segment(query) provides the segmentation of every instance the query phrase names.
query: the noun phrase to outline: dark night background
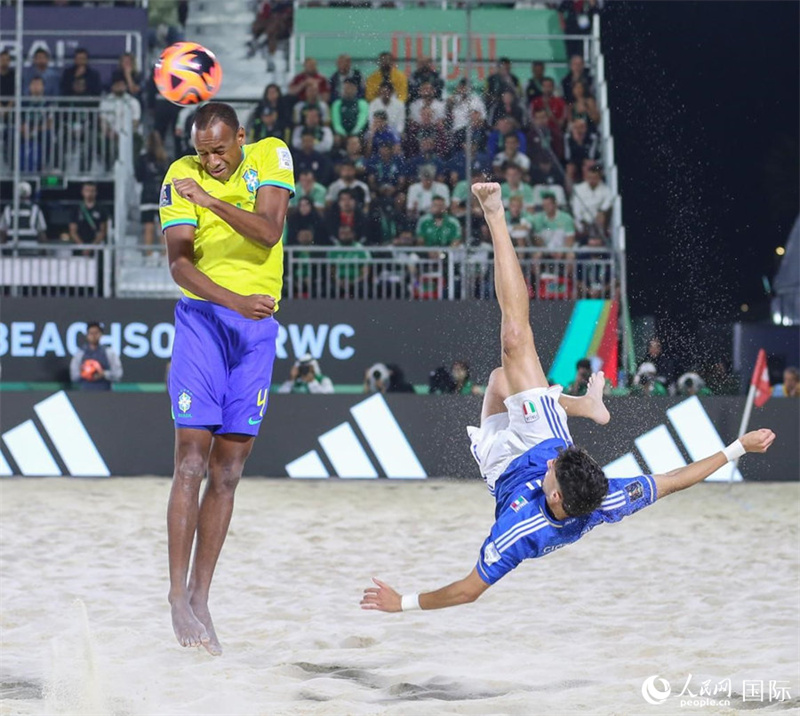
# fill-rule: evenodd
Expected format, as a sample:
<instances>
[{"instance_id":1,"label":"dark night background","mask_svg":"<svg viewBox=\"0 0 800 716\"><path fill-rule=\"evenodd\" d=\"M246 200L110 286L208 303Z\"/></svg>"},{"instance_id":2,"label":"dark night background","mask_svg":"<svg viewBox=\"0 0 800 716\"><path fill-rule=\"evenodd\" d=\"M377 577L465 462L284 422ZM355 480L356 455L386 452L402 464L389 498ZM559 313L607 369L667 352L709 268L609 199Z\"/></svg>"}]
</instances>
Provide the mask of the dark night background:
<instances>
[{"instance_id":1,"label":"dark night background","mask_svg":"<svg viewBox=\"0 0 800 716\"><path fill-rule=\"evenodd\" d=\"M720 345L704 344L704 325L740 320L769 320L769 299L761 277L772 278L779 262L774 249L784 244L800 207L798 126L800 6L797 2L608 2L602 14L602 47L606 62L611 118L627 236L629 291L632 316L655 315L658 327L678 357L689 363Z\"/></svg>"}]
</instances>

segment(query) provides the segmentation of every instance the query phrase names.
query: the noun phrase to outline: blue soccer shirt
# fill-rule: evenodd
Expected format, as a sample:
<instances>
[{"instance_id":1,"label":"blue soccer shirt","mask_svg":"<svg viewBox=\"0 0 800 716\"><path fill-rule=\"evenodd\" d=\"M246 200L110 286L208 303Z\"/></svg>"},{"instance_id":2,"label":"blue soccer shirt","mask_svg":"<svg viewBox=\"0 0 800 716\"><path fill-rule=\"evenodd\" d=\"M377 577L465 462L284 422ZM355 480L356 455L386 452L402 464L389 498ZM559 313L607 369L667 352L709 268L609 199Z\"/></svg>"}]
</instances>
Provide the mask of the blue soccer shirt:
<instances>
[{"instance_id":1,"label":"blue soccer shirt","mask_svg":"<svg viewBox=\"0 0 800 716\"><path fill-rule=\"evenodd\" d=\"M487 584L494 584L524 560L543 556L575 541L602 522L615 522L653 503L657 497L656 484L650 475L621 479L610 479L608 493L598 509L587 515L557 520L548 512L542 482L547 470L547 461L555 457L568 445L560 439L551 439L542 442L515 460L499 479L496 488L497 509L496 521L482 547L476 567L480 576Z\"/></svg>"}]
</instances>

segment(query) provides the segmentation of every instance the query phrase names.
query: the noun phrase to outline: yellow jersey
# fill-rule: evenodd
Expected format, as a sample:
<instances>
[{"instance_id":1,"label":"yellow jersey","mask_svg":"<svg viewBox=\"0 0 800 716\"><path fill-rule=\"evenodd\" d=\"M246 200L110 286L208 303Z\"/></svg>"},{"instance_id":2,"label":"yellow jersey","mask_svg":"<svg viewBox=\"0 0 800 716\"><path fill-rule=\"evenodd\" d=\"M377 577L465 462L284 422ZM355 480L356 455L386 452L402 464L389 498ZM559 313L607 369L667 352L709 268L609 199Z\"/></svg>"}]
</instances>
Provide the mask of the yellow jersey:
<instances>
[{"instance_id":1,"label":"yellow jersey","mask_svg":"<svg viewBox=\"0 0 800 716\"><path fill-rule=\"evenodd\" d=\"M291 153L284 142L275 138L266 138L256 143L242 146L243 159L235 173L223 184L204 170L197 156L186 156L172 163L162 185L159 209L162 230L178 225L190 225L195 227L194 249L194 265L215 283L239 295L266 294L276 298L276 308L281 295L283 270L283 239L270 249L240 235L228 224L209 209L200 207L178 195L171 183L176 179L192 178L212 196L247 211L254 211L257 191L262 186L276 186L284 188L294 195L293 163ZM184 294L191 298L201 298L182 288Z\"/></svg>"}]
</instances>

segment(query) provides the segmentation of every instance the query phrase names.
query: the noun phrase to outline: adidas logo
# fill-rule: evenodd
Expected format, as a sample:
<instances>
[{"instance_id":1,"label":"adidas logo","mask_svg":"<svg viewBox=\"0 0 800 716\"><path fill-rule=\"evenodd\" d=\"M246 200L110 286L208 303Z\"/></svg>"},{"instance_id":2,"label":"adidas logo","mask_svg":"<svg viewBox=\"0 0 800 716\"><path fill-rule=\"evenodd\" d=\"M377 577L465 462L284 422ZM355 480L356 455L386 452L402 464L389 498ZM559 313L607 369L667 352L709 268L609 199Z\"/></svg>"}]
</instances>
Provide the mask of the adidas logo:
<instances>
[{"instance_id":1,"label":"adidas logo","mask_svg":"<svg viewBox=\"0 0 800 716\"><path fill-rule=\"evenodd\" d=\"M27 476L110 476L110 471L64 391L60 391L33 406L38 423L31 418L2 434L2 442L7 449L12 461L18 469L14 470L0 451L0 476L20 475ZM45 440L45 434L62 463L59 463ZM39 426L43 428L44 436Z\"/></svg>"},{"instance_id":2,"label":"adidas logo","mask_svg":"<svg viewBox=\"0 0 800 716\"><path fill-rule=\"evenodd\" d=\"M631 451L603 467L608 478L630 477L645 472L649 474L662 474L688 464L667 425L661 425L638 437L634 442L637 450L648 469L643 469ZM724 449L725 445L699 399L694 396L666 410L668 421L692 463ZM732 463L728 463L708 477L706 481L742 481L742 476Z\"/></svg>"},{"instance_id":3,"label":"adidas logo","mask_svg":"<svg viewBox=\"0 0 800 716\"><path fill-rule=\"evenodd\" d=\"M318 441L335 475L341 478L364 479L380 477L374 463L377 463L385 477L399 479L418 479L427 477L426 472L385 400L382 394L376 394L349 409L356 426L363 437L363 443L350 421L346 421L319 436ZM285 465L286 474L293 478L329 478L331 474L318 451L313 449ZM368 454L365 445L371 452L374 459Z\"/></svg>"}]
</instances>

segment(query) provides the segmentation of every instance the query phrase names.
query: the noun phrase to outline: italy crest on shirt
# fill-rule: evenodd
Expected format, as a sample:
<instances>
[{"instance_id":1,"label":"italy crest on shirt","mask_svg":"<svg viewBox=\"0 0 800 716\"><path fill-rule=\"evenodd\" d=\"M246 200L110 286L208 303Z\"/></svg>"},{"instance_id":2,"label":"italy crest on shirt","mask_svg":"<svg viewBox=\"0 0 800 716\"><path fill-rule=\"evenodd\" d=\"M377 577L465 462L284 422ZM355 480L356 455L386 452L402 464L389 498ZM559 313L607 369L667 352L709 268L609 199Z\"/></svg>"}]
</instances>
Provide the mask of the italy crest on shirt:
<instances>
[{"instance_id":1,"label":"italy crest on shirt","mask_svg":"<svg viewBox=\"0 0 800 716\"><path fill-rule=\"evenodd\" d=\"M522 406L524 419L526 423L534 422L534 421L538 420L540 416L537 410L536 406L534 402L530 400L524 401Z\"/></svg>"}]
</instances>

